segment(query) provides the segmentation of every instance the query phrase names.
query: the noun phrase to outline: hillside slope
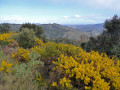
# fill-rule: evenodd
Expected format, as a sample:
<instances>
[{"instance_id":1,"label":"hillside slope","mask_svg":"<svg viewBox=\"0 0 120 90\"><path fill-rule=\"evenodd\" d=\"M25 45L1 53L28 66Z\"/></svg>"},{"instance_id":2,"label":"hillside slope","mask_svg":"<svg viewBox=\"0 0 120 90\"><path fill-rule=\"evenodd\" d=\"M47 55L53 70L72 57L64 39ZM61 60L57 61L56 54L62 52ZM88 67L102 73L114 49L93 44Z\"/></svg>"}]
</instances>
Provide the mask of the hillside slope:
<instances>
[{"instance_id":1,"label":"hillside slope","mask_svg":"<svg viewBox=\"0 0 120 90\"><path fill-rule=\"evenodd\" d=\"M87 40L90 35L90 33L88 32L79 31L79 30L74 28L65 26L58 24L54 24L56 23L52 24L42 24L38 26L42 26L44 30L44 36L45 34L47 38L50 39L62 38L66 38L74 40L79 40L81 37L82 36L86 37ZM11 30L18 31L21 25L22 24L10 24L10 28Z\"/></svg>"},{"instance_id":2,"label":"hillside slope","mask_svg":"<svg viewBox=\"0 0 120 90\"><path fill-rule=\"evenodd\" d=\"M100 32L101 34L104 29L104 24L102 23L100 24L94 24L80 25L66 25L64 26L71 27L80 31L87 32L91 33L93 36L96 35L100 34Z\"/></svg>"},{"instance_id":3,"label":"hillside slope","mask_svg":"<svg viewBox=\"0 0 120 90\"><path fill-rule=\"evenodd\" d=\"M48 37L46 38L53 39L62 37L71 39L75 40L79 40L80 36L84 34L84 35L89 36L90 36L89 33L80 31L76 29L64 26L57 24L44 24L40 25L42 26L45 32L44 34Z\"/></svg>"}]
</instances>

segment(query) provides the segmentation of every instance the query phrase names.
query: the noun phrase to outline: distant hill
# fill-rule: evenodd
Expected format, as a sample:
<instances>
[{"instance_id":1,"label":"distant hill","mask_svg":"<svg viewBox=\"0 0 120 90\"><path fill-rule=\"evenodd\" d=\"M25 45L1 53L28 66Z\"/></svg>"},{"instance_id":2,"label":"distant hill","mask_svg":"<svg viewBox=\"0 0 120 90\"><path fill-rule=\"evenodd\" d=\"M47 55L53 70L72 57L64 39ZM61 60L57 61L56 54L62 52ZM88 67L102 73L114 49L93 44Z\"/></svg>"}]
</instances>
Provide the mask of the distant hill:
<instances>
[{"instance_id":1,"label":"distant hill","mask_svg":"<svg viewBox=\"0 0 120 90\"><path fill-rule=\"evenodd\" d=\"M45 34L47 38L51 39L62 38L66 38L74 40L80 40L81 37L85 37L84 38L86 42L89 38L90 36L90 33L88 32L79 31L78 29L70 27L65 26L58 24L53 23L55 24L38 24L37 22L37 25L42 26L44 30L44 36ZM10 24L11 30L18 31L21 25L22 24Z\"/></svg>"},{"instance_id":2,"label":"distant hill","mask_svg":"<svg viewBox=\"0 0 120 90\"><path fill-rule=\"evenodd\" d=\"M63 26L71 27L80 31L86 32L90 32L93 36L98 34L102 33L102 32L104 29L104 23L100 23L102 24L94 24L80 25L65 25Z\"/></svg>"},{"instance_id":3,"label":"distant hill","mask_svg":"<svg viewBox=\"0 0 120 90\"><path fill-rule=\"evenodd\" d=\"M8 24L10 25L10 29L16 31L18 31L21 26L21 24Z\"/></svg>"},{"instance_id":4,"label":"distant hill","mask_svg":"<svg viewBox=\"0 0 120 90\"><path fill-rule=\"evenodd\" d=\"M89 34L85 32L82 32L76 29L69 27L63 26L59 24L44 24L40 25L42 26L45 32L44 34L48 37L47 38L53 39L62 37L72 39L78 40L79 39L81 34L86 34L84 35L89 36Z\"/></svg>"},{"instance_id":5,"label":"distant hill","mask_svg":"<svg viewBox=\"0 0 120 90\"><path fill-rule=\"evenodd\" d=\"M85 37L83 38L87 41L90 36L96 36L100 34L104 29L103 25L104 25L103 23L99 24L95 24L81 25L62 25L54 23L55 24L43 24L35 23L35 24L43 27L44 31L44 36L45 34L47 38L51 39L62 38L66 38L74 40L80 40L80 38ZM22 24L10 24L11 28L11 30L18 31L21 25Z\"/></svg>"}]
</instances>

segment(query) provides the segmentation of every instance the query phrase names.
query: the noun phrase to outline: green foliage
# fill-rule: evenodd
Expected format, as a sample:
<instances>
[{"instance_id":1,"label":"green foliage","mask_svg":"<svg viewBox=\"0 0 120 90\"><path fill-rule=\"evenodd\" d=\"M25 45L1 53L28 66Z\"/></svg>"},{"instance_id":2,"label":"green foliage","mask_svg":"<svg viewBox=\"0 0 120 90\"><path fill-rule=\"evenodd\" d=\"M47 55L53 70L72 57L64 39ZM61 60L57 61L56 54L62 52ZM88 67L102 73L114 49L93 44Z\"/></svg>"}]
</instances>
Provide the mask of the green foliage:
<instances>
[{"instance_id":1,"label":"green foliage","mask_svg":"<svg viewBox=\"0 0 120 90\"><path fill-rule=\"evenodd\" d=\"M4 53L3 54L2 50L0 50L0 64L2 60L2 59L6 59L6 57Z\"/></svg>"},{"instance_id":2,"label":"green foliage","mask_svg":"<svg viewBox=\"0 0 120 90\"><path fill-rule=\"evenodd\" d=\"M23 28L21 32L19 34L17 40L19 44L19 46L20 46L24 48L30 48L34 46L35 40L36 36L35 38L35 34L31 29L25 28Z\"/></svg>"},{"instance_id":3,"label":"green foliage","mask_svg":"<svg viewBox=\"0 0 120 90\"><path fill-rule=\"evenodd\" d=\"M29 56L30 60L28 63L22 63L18 65L15 66L16 70L16 73L17 77L20 76L26 77L34 73L31 73L35 70L36 66L36 65L40 64L42 67L44 64L44 63L40 61L39 57L40 59L40 55L39 55L34 51L32 51Z\"/></svg>"},{"instance_id":4,"label":"green foliage","mask_svg":"<svg viewBox=\"0 0 120 90\"><path fill-rule=\"evenodd\" d=\"M5 23L3 23L0 27L0 33L6 33L10 32L10 28L9 24Z\"/></svg>"},{"instance_id":5,"label":"green foliage","mask_svg":"<svg viewBox=\"0 0 120 90\"><path fill-rule=\"evenodd\" d=\"M73 40L66 38L58 38L53 40L55 43L59 43L70 44L77 46L79 46L81 42L77 41L78 40Z\"/></svg>"},{"instance_id":6,"label":"green foliage","mask_svg":"<svg viewBox=\"0 0 120 90\"><path fill-rule=\"evenodd\" d=\"M45 35L41 35L39 38L45 43L49 42L48 41L47 37Z\"/></svg>"},{"instance_id":7,"label":"green foliage","mask_svg":"<svg viewBox=\"0 0 120 90\"><path fill-rule=\"evenodd\" d=\"M42 78L41 76L41 78L38 83L38 80L35 78L39 78L38 67L39 66L43 67L44 65L44 63L40 61L40 55L39 55L34 51L32 51L29 55L30 61L26 63L15 64L13 68L12 68L8 74L3 76L1 81L0 82L0 86L1 90L20 90L18 89L23 90L41 90L42 88L42 90L46 87L43 86L47 84L46 83ZM0 78L1 80L1 76ZM3 85L4 83L4 87Z\"/></svg>"},{"instance_id":8,"label":"green foliage","mask_svg":"<svg viewBox=\"0 0 120 90\"><path fill-rule=\"evenodd\" d=\"M34 31L36 36L39 37L44 33L44 32L43 28L37 25L29 23L26 23L22 25L19 30L20 32L24 29L22 28L27 28L33 30Z\"/></svg>"},{"instance_id":9,"label":"green foliage","mask_svg":"<svg viewBox=\"0 0 120 90\"><path fill-rule=\"evenodd\" d=\"M119 41L117 46L116 44L111 51L112 51L113 55L116 55L119 59L120 57L120 43Z\"/></svg>"},{"instance_id":10,"label":"green foliage","mask_svg":"<svg viewBox=\"0 0 120 90\"><path fill-rule=\"evenodd\" d=\"M35 73L36 83L40 89L41 90L41 89L44 90L45 88L46 85L47 87L47 84L43 78L42 78L41 74L36 71Z\"/></svg>"},{"instance_id":11,"label":"green foliage","mask_svg":"<svg viewBox=\"0 0 120 90\"><path fill-rule=\"evenodd\" d=\"M60 51L58 50L56 46L52 46L50 45L48 46L47 46L43 52L41 54L41 58L44 59L49 58L58 57L60 55Z\"/></svg>"},{"instance_id":12,"label":"green foliage","mask_svg":"<svg viewBox=\"0 0 120 90\"><path fill-rule=\"evenodd\" d=\"M111 19L107 19L105 22L104 26L107 30L109 34L110 32L111 36L116 35L118 35L120 31L120 19L117 15L113 15L115 16Z\"/></svg>"},{"instance_id":13,"label":"green foliage","mask_svg":"<svg viewBox=\"0 0 120 90\"><path fill-rule=\"evenodd\" d=\"M112 19L106 20L104 26L106 29L106 31L102 31L104 32L96 38L91 37L89 41L81 47L83 48L87 51L90 52L92 50L100 52L98 53L103 53L103 52L107 54L108 56L117 55L119 58L119 51L120 49L118 49L119 47L118 43L120 39L119 34L120 36L120 19L116 14Z\"/></svg>"},{"instance_id":14,"label":"green foliage","mask_svg":"<svg viewBox=\"0 0 120 90\"><path fill-rule=\"evenodd\" d=\"M4 46L9 44L8 41L2 41L1 43L0 41L0 46Z\"/></svg>"}]
</instances>

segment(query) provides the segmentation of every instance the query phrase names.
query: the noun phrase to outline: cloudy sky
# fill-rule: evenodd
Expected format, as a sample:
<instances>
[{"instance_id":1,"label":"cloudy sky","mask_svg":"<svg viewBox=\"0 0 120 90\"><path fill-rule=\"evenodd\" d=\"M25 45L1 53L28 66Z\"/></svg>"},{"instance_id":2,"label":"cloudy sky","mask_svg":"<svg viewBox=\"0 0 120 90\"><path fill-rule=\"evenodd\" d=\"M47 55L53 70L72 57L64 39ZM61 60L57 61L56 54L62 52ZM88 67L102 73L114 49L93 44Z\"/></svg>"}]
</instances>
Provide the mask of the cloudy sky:
<instances>
[{"instance_id":1,"label":"cloudy sky","mask_svg":"<svg viewBox=\"0 0 120 90\"><path fill-rule=\"evenodd\" d=\"M36 23L51 23L68 24L91 24L102 23L107 19L115 15L116 13L119 17L120 15L120 7L120 0L0 0L0 23L23 23L27 22Z\"/></svg>"}]
</instances>

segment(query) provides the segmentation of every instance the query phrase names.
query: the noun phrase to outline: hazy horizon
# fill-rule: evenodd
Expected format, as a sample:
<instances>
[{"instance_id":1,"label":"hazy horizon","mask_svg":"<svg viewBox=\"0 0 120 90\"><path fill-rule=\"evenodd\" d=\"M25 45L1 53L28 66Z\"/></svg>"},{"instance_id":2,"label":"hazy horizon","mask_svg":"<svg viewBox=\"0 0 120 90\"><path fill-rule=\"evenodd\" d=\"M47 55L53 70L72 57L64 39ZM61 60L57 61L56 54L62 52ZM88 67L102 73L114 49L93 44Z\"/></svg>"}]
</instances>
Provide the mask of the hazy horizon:
<instances>
[{"instance_id":1,"label":"hazy horizon","mask_svg":"<svg viewBox=\"0 0 120 90\"><path fill-rule=\"evenodd\" d=\"M118 13L120 10L119 0L105 0L107 1L101 0L89 0L91 1L85 0L47 0L9 0L0 0L0 23L10 23L21 24L27 22L34 23L47 24L51 23L66 24L73 24L71 25L78 24L93 24L104 23L105 20L112 17L116 14L119 16L120 14ZM116 6L113 6L114 5Z\"/></svg>"}]
</instances>

